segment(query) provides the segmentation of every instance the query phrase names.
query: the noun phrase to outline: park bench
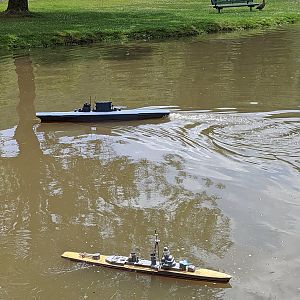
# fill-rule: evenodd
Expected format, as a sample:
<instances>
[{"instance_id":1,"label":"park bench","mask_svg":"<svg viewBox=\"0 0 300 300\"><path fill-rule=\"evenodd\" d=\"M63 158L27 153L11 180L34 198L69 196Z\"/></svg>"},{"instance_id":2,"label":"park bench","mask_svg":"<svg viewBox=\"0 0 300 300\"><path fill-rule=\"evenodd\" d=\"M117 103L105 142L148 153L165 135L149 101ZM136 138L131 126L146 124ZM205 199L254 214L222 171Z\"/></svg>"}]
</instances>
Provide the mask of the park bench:
<instances>
[{"instance_id":1,"label":"park bench","mask_svg":"<svg viewBox=\"0 0 300 300\"><path fill-rule=\"evenodd\" d=\"M259 3L255 3L251 0L211 0L213 7L217 9L219 13L224 8L243 7L249 7L251 12L253 7L258 6L261 4Z\"/></svg>"}]
</instances>

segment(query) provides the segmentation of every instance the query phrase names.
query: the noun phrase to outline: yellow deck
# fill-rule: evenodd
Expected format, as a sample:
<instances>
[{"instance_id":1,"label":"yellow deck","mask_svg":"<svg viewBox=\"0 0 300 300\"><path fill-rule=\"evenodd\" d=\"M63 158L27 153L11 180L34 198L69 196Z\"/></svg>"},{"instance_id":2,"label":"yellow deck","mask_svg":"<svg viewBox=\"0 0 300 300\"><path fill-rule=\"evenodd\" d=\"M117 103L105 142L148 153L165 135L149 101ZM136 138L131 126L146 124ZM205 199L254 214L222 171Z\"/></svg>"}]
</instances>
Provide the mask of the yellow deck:
<instances>
[{"instance_id":1,"label":"yellow deck","mask_svg":"<svg viewBox=\"0 0 300 300\"><path fill-rule=\"evenodd\" d=\"M81 253L75 252L64 252L62 255L63 258L71 259L72 260L79 261L95 265L112 268L116 268L121 270L132 271L165 276L181 278L198 280L202 280L227 283L231 279L230 275L220 272L207 269L200 268L196 268L195 272L181 271L177 271L160 269L158 270L147 267L138 266L132 265L116 265L108 263L105 260L107 256L103 255L100 256L100 259L96 260L91 257L82 257Z\"/></svg>"}]
</instances>

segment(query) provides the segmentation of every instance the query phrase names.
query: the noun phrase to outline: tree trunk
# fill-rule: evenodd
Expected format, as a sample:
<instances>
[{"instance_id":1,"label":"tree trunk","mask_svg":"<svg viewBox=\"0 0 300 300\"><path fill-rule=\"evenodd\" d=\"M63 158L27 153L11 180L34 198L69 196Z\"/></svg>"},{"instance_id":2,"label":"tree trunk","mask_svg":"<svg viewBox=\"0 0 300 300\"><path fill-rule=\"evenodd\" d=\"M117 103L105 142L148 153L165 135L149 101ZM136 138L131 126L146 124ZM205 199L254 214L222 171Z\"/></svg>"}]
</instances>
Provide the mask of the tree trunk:
<instances>
[{"instance_id":1,"label":"tree trunk","mask_svg":"<svg viewBox=\"0 0 300 300\"><path fill-rule=\"evenodd\" d=\"M9 0L8 5L6 12L8 14L25 14L29 13L28 2L28 0Z\"/></svg>"}]
</instances>

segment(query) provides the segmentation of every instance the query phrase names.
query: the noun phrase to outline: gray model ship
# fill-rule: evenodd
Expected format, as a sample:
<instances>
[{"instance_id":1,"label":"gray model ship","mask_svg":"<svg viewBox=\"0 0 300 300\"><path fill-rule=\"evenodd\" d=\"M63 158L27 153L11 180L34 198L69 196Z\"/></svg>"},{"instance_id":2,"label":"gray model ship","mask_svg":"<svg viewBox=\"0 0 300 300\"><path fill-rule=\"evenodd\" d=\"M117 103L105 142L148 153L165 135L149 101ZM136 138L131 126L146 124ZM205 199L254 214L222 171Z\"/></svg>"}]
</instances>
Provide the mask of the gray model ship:
<instances>
[{"instance_id":1,"label":"gray model ship","mask_svg":"<svg viewBox=\"0 0 300 300\"><path fill-rule=\"evenodd\" d=\"M140 259L134 251L130 253L129 257L126 256L114 255L109 256L98 253L91 254L87 253L73 252L68 251L63 253L62 257L95 265L117 269L121 270L132 271L154 275L158 275L179 278L210 281L227 283L231 279L230 275L220 272L196 267L185 260L175 261L174 257L172 256L168 247L164 247L162 256L160 259L159 250L159 241L155 231L155 242L153 250L150 255L150 260L144 259Z\"/></svg>"},{"instance_id":2,"label":"gray model ship","mask_svg":"<svg viewBox=\"0 0 300 300\"><path fill-rule=\"evenodd\" d=\"M91 103L84 103L83 107L74 111L68 112L39 112L35 115L43 122L90 122L113 121L118 121L139 120L146 119L161 118L169 115L170 111L166 109L145 108L131 109L122 109L118 107L113 106L111 101L104 102L96 102L94 107L92 107Z\"/></svg>"},{"instance_id":3,"label":"gray model ship","mask_svg":"<svg viewBox=\"0 0 300 300\"><path fill-rule=\"evenodd\" d=\"M118 256L114 255L105 257L106 262L117 265L125 265L125 264L144 267L149 267L149 268L166 270L181 271L195 272L195 266L189 263L185 260L183 260L176 262L174 257L171 254L169 249L166 245L163 250L163 254L161 259L159 259L159 241L157 238L157 234L155 231L155 243L153 251L150 255L150 260L140 259L135 252L131 252L129 257L123 256Z\"/></svg>"}]
</instances>

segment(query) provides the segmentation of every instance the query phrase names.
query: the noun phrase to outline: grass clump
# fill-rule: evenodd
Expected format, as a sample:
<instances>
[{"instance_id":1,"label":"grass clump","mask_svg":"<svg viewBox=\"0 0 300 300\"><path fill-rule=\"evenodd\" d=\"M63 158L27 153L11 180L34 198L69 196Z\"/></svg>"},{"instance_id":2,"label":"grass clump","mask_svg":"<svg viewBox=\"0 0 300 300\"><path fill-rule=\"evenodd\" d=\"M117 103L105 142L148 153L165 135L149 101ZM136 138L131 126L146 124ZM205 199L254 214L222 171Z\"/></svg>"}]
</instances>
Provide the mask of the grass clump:
<instances>
[{"instance_id":1,"label":"grass clump","mask_svg":"<svg viewBox=\"0 0 300 300\"><path fill-rule=\"evenodd\" d=\"M153 39L197 35L203 33L249 29L277 26L282 24L293 23L300 21L300 0L273 0L267 1L267 6L262 12L254 9L251 13L248 8L241 8L225 9L219 14L212 7L209 0L156 0L152 1L140 0L83 0L79 1L63 0L40 0L29 2L31 12L30 17L10 18L4 15L0 16L0 48L17 48L46 47L56 45L83 44L98 41L136 39ZM5 11L7 3L3 2L0 5L0 10Z\"/></svg>"}]
</instances>

